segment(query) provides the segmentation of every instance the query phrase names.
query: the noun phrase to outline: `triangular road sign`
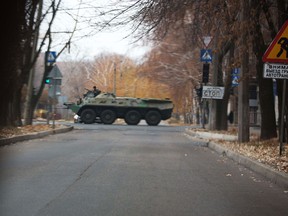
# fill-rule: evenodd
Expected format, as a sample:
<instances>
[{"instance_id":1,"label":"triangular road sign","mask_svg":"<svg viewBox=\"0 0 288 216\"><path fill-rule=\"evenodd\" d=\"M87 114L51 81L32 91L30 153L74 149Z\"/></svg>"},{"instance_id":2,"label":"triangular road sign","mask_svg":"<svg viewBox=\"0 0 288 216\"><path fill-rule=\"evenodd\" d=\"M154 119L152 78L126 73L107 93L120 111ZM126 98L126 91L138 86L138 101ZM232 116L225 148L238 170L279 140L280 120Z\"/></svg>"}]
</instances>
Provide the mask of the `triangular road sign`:
<instances>
[{"instance_id":1,"label":"triangular road sign","mask_svg":"<svg viewBox=\"0 0 288 216\"><path fill-rule=\"evenodd\" d=\"M212 37L210 36L204 36L203 39L203 41L206 47L208 47L212 39Z\"/></svg>"},{"instance_id":2,"label":"triangular road sign","mask_svg":"<svg viewBox=\"0 0 288 216\"><path fill-rule=\"evenodd\" d=\"M264 61L263 62L282 63L288 63L288 19L281 28L274 39L271 43L268 48L264 54L262 60Z\"/></svg>"},{"instance_id":3,"label":"triangular road sign","mask_svg":"<svg viewBox=\"0 0 288 216\"><path fill-rule=\"evenodd\" d=\"M211 60L212 58L210 55L208 51L206 51L202 57L203 60Z\"/></svg>"},{"instance_id":4,"label":"triangular road sign","mask_svg":"<svg viewBox=\"0 0 288 216\"><path fill-rule=\"evenodd\" d=\"M63 77L63 76L60 70L56 64L55 64L49 73L47 77L49 78L60 79Z\"/></svg>"}]
</instances>

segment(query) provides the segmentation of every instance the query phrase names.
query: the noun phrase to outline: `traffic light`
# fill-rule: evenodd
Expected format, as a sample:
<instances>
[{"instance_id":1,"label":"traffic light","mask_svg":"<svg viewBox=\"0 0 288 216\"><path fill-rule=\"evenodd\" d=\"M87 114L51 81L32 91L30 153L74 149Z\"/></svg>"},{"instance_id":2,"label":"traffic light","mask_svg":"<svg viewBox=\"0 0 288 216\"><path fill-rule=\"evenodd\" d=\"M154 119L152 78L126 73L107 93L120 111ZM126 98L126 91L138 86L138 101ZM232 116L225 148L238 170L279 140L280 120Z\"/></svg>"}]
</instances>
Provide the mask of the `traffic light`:
<instances>
[{"instance_id":1,"label":"traffic light","mask_svg":"<svg viewBox=\"0 0 288 216\"><path fill-rule=\"evenodd\" d=\"M202 90L203 90L202 86L198 88L195 88L197 96L201 98L202 96Z\"/></svg>"},{"instance_id":2,"label":"traffic light","mask_svg":"<svg viewBox=\"0 0 288 216\"><path fill-rule=\"evenodd\" d=\"M45 78L45 84L52 84L52 79L50 78Z\"/></svg>"},{"instance_id":3,"label":"traffic light","mask_svg":"<svg viewBox=\"0 0 288 216\"><path fill-rule=\"evenodd\" d=\"M203 83L207 84L209 81L209 64L205 63L204 65L203 63L203 70L202 83Z\"/></svg>"}]
</instances>

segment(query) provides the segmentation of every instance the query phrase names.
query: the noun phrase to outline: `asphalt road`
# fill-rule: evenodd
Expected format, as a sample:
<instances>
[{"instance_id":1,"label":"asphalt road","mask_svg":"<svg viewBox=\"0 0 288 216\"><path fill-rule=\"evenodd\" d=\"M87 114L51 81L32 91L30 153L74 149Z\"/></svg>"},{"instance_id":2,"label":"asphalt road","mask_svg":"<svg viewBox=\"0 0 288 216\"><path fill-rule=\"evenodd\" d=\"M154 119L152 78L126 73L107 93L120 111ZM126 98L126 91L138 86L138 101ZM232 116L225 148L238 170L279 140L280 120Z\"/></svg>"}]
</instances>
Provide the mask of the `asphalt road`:
<instances>
[{"instance_id":1,"label":"asphalt road","mask_svg":"<svg viewBox=\"0 0 288 216\"><path fill-rule=\"evenodd\" d=\"M184 127L156 126L97 125L99 124L87 125L79 124L74 131L63 134L53 135L40 139L22 142L0 148L0 216L43 216L47 215L56 216L156 216L241 216L281 216L288 215L288 192L276 186L250 171L205 147L201 141L188 139L183 133Z\"/></svg>"}]
</instances>

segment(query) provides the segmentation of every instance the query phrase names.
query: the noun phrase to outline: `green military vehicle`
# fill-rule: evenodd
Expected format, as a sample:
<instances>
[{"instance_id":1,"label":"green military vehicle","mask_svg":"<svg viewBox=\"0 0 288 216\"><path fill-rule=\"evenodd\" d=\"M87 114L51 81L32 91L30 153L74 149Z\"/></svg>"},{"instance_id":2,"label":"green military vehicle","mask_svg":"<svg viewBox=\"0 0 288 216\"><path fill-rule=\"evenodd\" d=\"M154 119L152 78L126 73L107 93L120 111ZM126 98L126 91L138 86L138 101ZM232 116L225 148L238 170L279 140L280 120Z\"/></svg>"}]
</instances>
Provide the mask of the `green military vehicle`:
<instances>
[{"instance_id":1,"label":"green military vehicle","mask_svg":"<svg viewBox=\"0 0 288 216\"><path fill-rule=\"evenodd\" d=\"M80 121L86 124L90 124L96 122L97 120L105 124L113 124L117 118L124 119L128 125L137 125L141 119L145 119L148 125L155 126L159 124L161 120L166 120L170 118L173 110L173 104L171 100L167 99L143 98L121 97L117 97L112 93L103 93L99 92L95 95L94 91L89 91L76 103L64 103L67 107L80 117Z\"/></svg>"}]
</instances>

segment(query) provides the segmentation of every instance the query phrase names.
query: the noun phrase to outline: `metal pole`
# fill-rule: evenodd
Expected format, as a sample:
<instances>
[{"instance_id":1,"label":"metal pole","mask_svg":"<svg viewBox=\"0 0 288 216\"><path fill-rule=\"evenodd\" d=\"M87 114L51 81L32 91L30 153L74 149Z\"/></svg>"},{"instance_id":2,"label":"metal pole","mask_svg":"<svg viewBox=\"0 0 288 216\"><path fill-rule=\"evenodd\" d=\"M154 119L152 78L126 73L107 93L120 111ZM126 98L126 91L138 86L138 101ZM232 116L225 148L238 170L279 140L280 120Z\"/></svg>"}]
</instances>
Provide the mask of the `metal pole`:
<instances>
[{"instance_id":1,"label":"metal pole","mask_svg":"<svg viewBox=\"0 0 288 216\"><path fill-rule=\"evenodd\" d=\"M206 102L204 98L202 98L202 128L205 129L205 102Z\"/></svg>"},{"instance_id":2,"label":"metal pole","mask_svg":"<svg viewBox=\"0 0 288 216\"><path fill-rule=\"evenodd\" d=\"M116 64L114 61L114 83L113 92L116 97Z\"/></svg>"},{"instance_id":3,"label":"metal pole","mask_svg":"<svg viewBox=\"0 0 288 216\"><path fill-rule=\"evenodd\" d=\"M53 95L52 110L52 122L53 120L52 128L55 129L55 114L56 116L55 112L55 108L56 94L56 80L53 76L52 80L52 84L54 89L53 90Z\"/></svg>"},{"instance_id":4,"label":"metal pole","mask_svg":"<svg viewBox=\"0 0 288 216\"><path fill-rule=\"evenodd\" d=\"M48 93L47 101L47 125L49 125L50 117L51 105L51 101ZM48 91L49 93L49 91L51 87L49 84Z\"/></svg>"},{"instance_id":5,"label":"metal pole","mask_svg":"<svg viewBox=\"0 0 288 216\"><path fill-rule=\"evenodd\" d=\"M283 142L284 128L284 119L285 105L286 101L285 103L286 95L286 79L284 79L283 84L282 102L281 113L281 117L280 122L281 120L280 127L281 127L280 130L280 145L279 150L280 156L281 156L284 150Z\"/></svg>"}]
</instances>

